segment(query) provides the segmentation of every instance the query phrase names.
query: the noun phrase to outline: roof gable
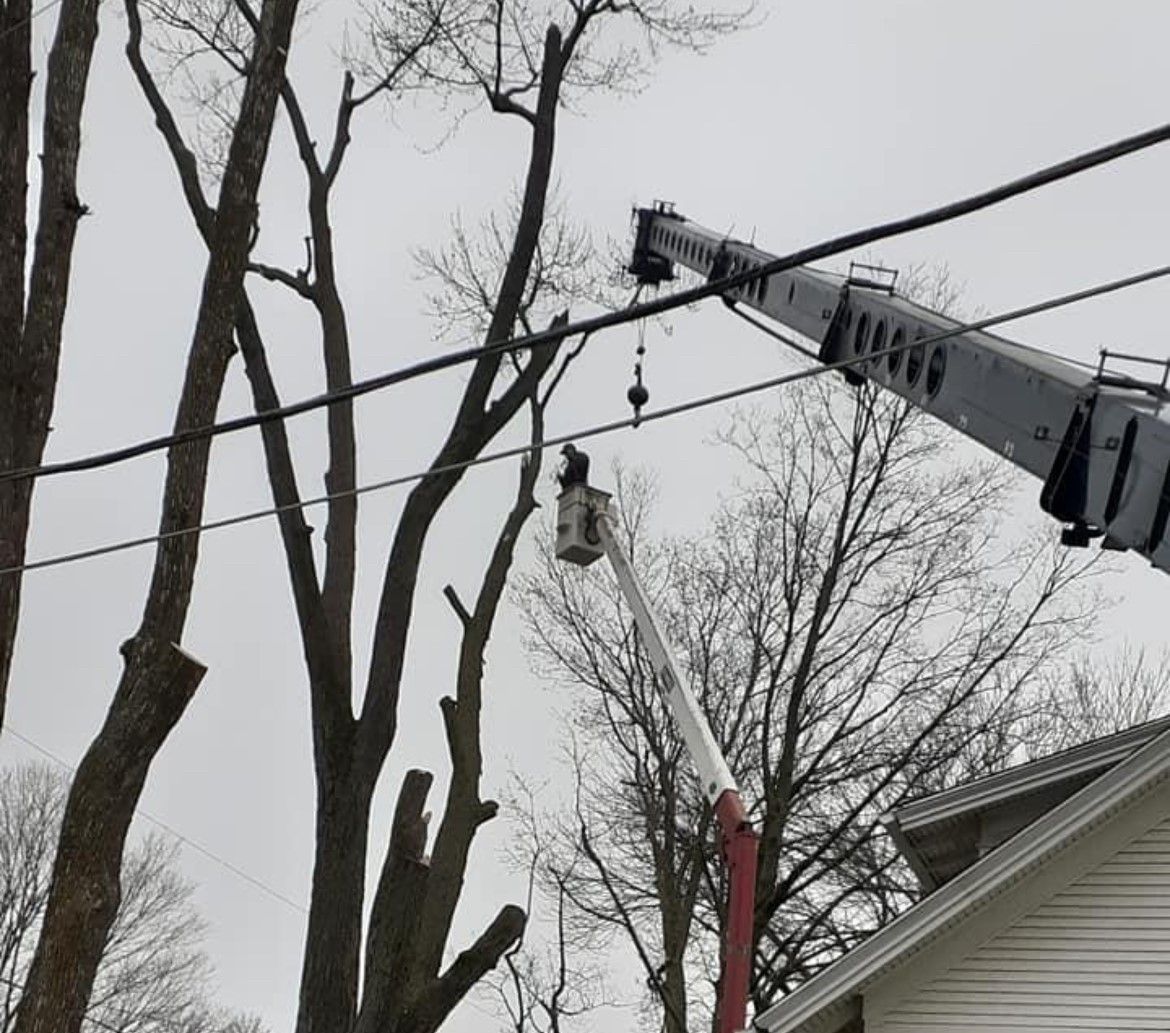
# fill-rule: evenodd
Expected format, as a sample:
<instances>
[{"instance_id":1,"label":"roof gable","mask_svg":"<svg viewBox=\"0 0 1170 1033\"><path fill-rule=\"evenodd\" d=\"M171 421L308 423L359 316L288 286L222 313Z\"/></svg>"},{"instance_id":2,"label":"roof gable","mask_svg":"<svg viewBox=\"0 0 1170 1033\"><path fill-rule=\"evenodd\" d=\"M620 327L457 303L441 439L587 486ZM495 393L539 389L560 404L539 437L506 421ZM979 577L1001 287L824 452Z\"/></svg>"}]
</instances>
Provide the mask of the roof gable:
<instances>
[{"instance_id":1,"label":"roof gable","mask_svg":"<svg viewBox=\"0 0 1170 1033\"><path fill-rule=\"evenodd\" d=\"M936 889L1054 806L1069 797L1170 727L1170 717L1137 726L906 804L885 815L882 822L926 893Z\"/></svg>"},{"instance_id":2,"label":"roof gable","mask_svg":"<svg viewBox=\"0 0 1170 1033\"><path fill-rule=\"evenodd\" d=\"M1015 881L1036 870L1087 833L1146 794L1170 775L1170 731L1163 731L1112 768L998 847L757 1018L756 1025L773 1033L790 1033L797 1030L837 1029L848 1016L856 1014L858 994L877 977L924 948L931 941L977 912Z\"/></svg>"},{"instance_id":3,"label":"roof gable","mask_svg":"<svg viewBox=\"0 0 1170 1033\"><path fill-rule=\"evenodd\" d=\"M863 992L864 1033L907 1033L961 1028L973 1031L1095 1029L1113 1032L1170 1029L1170 946L1164 933L1170 918L1170 791L1164 783L1047 865L996 898L994 903L932 945L930 951L878 980Z\"/></svg>"}]
</instances>

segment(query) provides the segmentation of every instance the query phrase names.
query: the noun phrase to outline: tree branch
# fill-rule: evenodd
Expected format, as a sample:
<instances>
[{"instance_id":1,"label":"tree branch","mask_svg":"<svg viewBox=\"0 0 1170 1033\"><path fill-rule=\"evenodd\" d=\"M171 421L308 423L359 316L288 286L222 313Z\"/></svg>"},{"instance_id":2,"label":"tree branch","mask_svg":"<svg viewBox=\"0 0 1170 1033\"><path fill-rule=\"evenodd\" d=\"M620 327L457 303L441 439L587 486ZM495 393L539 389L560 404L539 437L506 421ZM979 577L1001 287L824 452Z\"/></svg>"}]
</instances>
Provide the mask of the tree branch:
<instances>
[{"instance_id":1,"label":"tree branch","mask_svg":"<svg viewBox=\"0 0 1170 1033\"><path fill-rule=\"evenodd\" d=\"M313 301L315 297L314 290L308 279L307 271L298 270L293 274L281 268L252 260L248 264L248 271L256 274L269 281L281 284L289 288L306 300Z\"/></svg>"},{"instance_id":2,"label":"tree branch","mask_svg":"<svg viewBox=\"0 0 1170 1033\"><path fill-rule=\"evenodd\" d=\"M519 907L508 905L501 909L494 920L473 944L461 953L416 1005L411 1008L402 1025L402 1033L434 1033L442 1024L454 1008L480 979L495 967L508 948L523 935L526 920L524 913Z\"/></svg>"}]
</instances>

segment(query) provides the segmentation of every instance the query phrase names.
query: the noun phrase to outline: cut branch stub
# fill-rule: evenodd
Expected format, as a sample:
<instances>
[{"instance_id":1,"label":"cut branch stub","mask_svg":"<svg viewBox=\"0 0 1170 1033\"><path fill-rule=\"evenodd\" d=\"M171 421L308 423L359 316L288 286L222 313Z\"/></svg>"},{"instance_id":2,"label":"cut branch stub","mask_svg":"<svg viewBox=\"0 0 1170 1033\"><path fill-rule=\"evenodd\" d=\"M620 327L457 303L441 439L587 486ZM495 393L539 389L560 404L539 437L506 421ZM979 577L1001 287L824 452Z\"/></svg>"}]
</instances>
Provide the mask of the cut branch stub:
<instances>
[{"instance_id":1,"label":"cut branch stub","mask_svg":"<svg viewBox=\"0 0 1170 1033\"><path fill-rule=\"evenodd\" d=\"M432 773L418 769L411 769L405 776L396 807L392 826L390 842L390 853L399 857L415 861L423 861L427 838L427 828L429 817L423 810L433 779Z\"/></svg>"},{"instance_id":2,"label":"cut branch stub","mask_svg":"<svg viewBox=\"0 0 1170 1033\"><path fill-rule=\"evenodd\" d=\"M353 1033L382 1033L395 1027L395 1019L404 1011L412 996L409 978L421 909L419 903L425 896L430 870L424 854L429 816L423 810L434 777L428 772L414 768L405 775L399 794L392 825L390 841L370 915L362 1002Z\"/></svg>"}]
</instances>

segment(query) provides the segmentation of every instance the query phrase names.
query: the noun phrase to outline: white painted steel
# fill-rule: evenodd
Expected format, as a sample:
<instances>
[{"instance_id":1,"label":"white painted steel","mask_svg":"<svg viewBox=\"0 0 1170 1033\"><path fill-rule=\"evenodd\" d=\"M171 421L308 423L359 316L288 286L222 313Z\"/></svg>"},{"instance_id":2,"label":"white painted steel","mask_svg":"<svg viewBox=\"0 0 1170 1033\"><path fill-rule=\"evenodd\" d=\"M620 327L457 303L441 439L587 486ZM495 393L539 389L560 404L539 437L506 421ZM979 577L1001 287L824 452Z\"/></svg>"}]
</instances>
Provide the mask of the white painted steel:
<instances>
[{"instance_id":1,"label":"white painted steel","mask_svg":"<svg viewBox=\"0 0 1170 1033\"><path fill-rule=\"evenodd\" d=\"M612 530L608 512L598 512L595 523L598 536L636 621L637 626L652 660L660 691L677 725L698 772L705 793L712 805L728 790L738 792L737 786L697 699L676 664L654 610L634 569Z\"/></svg>"},{"instance_id":2,"label":"white painted steel","mask_svg":"<svg viewBox=\"0 0 1170 1033\"><path fill-rule=\"evenodd\" d=\"M611 495L583 484L575 484L564 490L558 498L558 512L556 530L556 555L558 559L581 566L586 566L601 558L604 553L599 541L591 531L596 514L608 511Z\"/></svg>"}]
</instances>

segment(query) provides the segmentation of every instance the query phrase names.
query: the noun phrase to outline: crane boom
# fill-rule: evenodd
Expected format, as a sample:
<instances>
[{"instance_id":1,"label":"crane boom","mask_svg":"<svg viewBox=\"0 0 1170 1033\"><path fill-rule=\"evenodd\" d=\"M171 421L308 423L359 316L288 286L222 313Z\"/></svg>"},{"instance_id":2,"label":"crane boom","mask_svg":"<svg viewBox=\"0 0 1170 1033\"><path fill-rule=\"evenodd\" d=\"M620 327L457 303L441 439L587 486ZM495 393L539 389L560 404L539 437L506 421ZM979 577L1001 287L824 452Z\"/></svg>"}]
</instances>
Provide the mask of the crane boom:
<instances>
[{"instance_id":1,"label":"crane boom","mask_svg":"<svg viewBox=\"0 0 1170 1033\"><path fill-rule=\"evenodd\" d=\"M1042 480L1041 507L1066 526L1061 538L1067 545L1086 545L1090 538L1100 537L1104 548L1137 551L1162 570L1170 570L1170 419L1164 411L1168 365L1162 362L1161 379L1155 382L1106 369L1104 359L1095 371L981 330L963 329L955 320L898 295L891 282L800 267L749 282L728 292L727 299L753 308L816 343L822 363L858 360L845 374L851 380L867 379L895 393ZM643 282L654 283L673 278L676 263L714 280L772 262L776 256L700 226L661 202L638 210L631 271Z\"/></svg>"},{"instance_id":2,"label":"crane boom","mask_svg":"<svg viewBox=\"0 0 1170 1033\"><path fill-rule=\"evenodd\" d=\"M722 850L729 874L727 915L718 1017L718 1033L737 1033L746 1027L746 1006L751 970L758 837L750 823L738 787L699 703L676 663L654 609L630 561L613 530L609 495L580 482L567 487L558 500L557 543L556 552L558 559L584 566L605 555L609 560L653 665L657 688L677 726L698 773L721 830Z\"/></svg>"}]
</instances>

